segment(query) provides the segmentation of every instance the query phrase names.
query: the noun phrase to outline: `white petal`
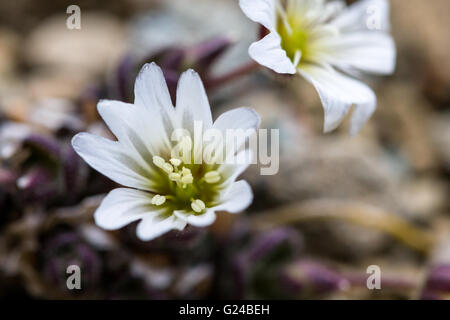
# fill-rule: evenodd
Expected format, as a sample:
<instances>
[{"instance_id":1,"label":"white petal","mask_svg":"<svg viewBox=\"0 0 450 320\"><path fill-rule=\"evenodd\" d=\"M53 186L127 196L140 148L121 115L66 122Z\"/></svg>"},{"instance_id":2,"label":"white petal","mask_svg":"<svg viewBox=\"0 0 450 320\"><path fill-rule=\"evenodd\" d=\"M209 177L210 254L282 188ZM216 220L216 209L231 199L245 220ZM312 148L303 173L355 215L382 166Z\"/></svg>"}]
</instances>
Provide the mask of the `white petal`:
<instances>
[{"instance_id":1,"label":"white petal","mask_svg":"<svg viewBox=\"0 0 450 320\"><path fill-rule=\"evenodd\" d=\"M98 109L99 113L112 132L125 147L131 151L133 151L136 158L140 159L140 164L144 167L151 168L152 156L170 148L170 143L165 130L162 126L162 124L158 117L153 117L148 110L141 106L124 103L117 101L103 100L98 103Z\"/></svg>"},{"instance_id":2,"label":"white petal","mask_svg":"<svg viewBox=\"0 0 450 320\"><path fill-rule=\"evenodd\" d=\"M161 69L153 62L143 66L136 80L134 92L135 94L135 104L147 108L152 116L162 121L163 126L170 135L173 130L173 120L175 113L171 99L163 73Z\"/></svg>"},{"instance_id":3,"label":"white petal","mask_svg":"<svg viewBox=\"0 0 450 320\"><path fill-rule=\"evenodd\" d=\"M247 17L252 20L263 25L265 27L270 30L274 30L276 27L276 9L275 4L277 0L240 0L239 4L242 10Z\"/></svg>"},{"instance_id":4,"label":"white petal","mask_svg":"<svg viewBox=\"0 0 450 320\"><path fill-rule=\"evenodd\" d=\"M77 154L81 157L93 168L114 181L125 186L150 191L154 190L154 184L148 177L152 175L147 169L142 167L137 159L133 158L132 152L127 151L120 143L87 133L78 133L72 140L72 145Z\"/></svg>"},{"instance_id":5,"label":"white petal","mask_svg":"<svg viewBox=\"0 0 450 320\"><path fill-rule=\"evenodd\" d=\"M252 203L253 199L253 194L250 185L244 180L239 180L241 181L234 182L228 190L223 199L221 204L213 208L216 211L222 210L231 213L236 213L240 212L244 210Z\"/></svg>"},{"instance_id":6,"label":"white petal","mask_svg":"<svg viewBox=\"0 0 450 320\"><path fill-rule=\"evenodd\" d=\"M195 214L192 212L180 211L176 211L174 212L175 216L189 224L194 226L197 227L205 227L210 225L215 221L216 217L214 210L208 209L204 213L200 214Z\"/></svg>"},{"instance_id":7,"label":"white petal","mask_svg":"<svg viewBox=\"0 0 450 320\"><path fill-rule=\"evenodd\" d=\"M218 169L219 174L220 173L224 180L223 186L228 186L235 182L236 179L248 168L250 164L248 163L244 163L246 164L225 164L221 165Z\"/></svg>"},{"instance_id":8,"label":"white petal","mask_svg":"<svg viewBox=\"0 0 450 320\"><path fill-rule=\"evenodd\" d=\"M351 134L357 133L362 126L368 119L375 109L376 103L376 97L372 90L366 85L359 81L346 76L338 72L331 68L326 68L313 65L303 65L299 70L304 77L315 86L323 105L325 116L324 127L324 131L327 132L334 130L340 123L347 113L352 104L356 104L356 109L365 108L365 112L359 111L360 116L352 123Z\"/></svg>"},{"instance_id":9,"label":"white petal","mask_svg":"<svg viewBox=\"0 0 450 320\"><path fill-rule=\"evenodd\" d=\"M167 217L163 215L157 215L143 219L138 225L136 230L138 238L143 241L147 241L152 240L160 236L169 231L174 229L179 230L183 230L186 225L186 222L178 218L174 214Z\"/></svg>"},{"instance_id":10,"label":"white petal","mask_svg":"<svg viewBox=\"0 0 450 320\"><path fill-rule=\"evenodd\" d=\"M340 28L340 30L345 32L362 30L381 31L390 31L389 10L389 4L388 0L362 0L353 4L336 17L331 23Z\"/></svg>"},{"instance_id":11,"label":"white petal","mask_svg":"<svg viewBox=\"0 0 450 320\"><path fill-rule=\"evenodd\" d=\"M394 71L396 59L396 53L395 44L391 36L387 34L376 32L356 32L335 37L330 37L320 40L315 44L321 47L322 53L321 55L325 62L335 65L344 70L352 71L352 69L379 74L390 74Z\"/></svg>"},{"instance_id":12,"label":"white petal","mask_svg":"<svg viewBox=\"0 0 450 320\"><path fill-rule=\"evenodd\" d=\"M226 112L220 115L213 124L213 128L226 132L227 129L241 129L245 130L252 129L257 130L261 122L261 119L257 112L254 109L246 107L241 107Z\"/></svg>"},{"instance_id":13,"label":"white petal","mask_svg":"<svg viewBox=\"0 0 450 320\"><path fill-rule=\"evenodd\" d=\"M233 150L231 145L227 147L227 143L234 143L234 151L243 151L242 149L249 137L256 133L256 130L260 127L261 120L255 109L244 107L228 111L220 115L213 124L213 128L221 131L223 140L223 149L226 159L230 159L236 154ZM235 138L227 142L227 134L231 138Z\"/></svg>"},{"instance_id":14,"label":"white petal","mask_svg":"<svg viewBox=\"0 0 450 320\"><path fill-rule=\"evenodd\" d=\"M105 198L95 213L94 216L96 224L100 227L107 230L114 230L119 229L137 220L158 214L158 210L155 206L151 205L151 194L133 189L123 188L119 188L111 191Z\"/></svg>"},{"instance_id":15,"label":"white petal","mask_svg":"<svg viewBox=\"0 0 450 320\"><path fill-rule=\"evenodd\" d=\"M355 135L361 130L363 126L372 115L376 109L376 97L374 94L373 99L373 100L364 104L360 104L356 105L352 115L352 118L350 124L350 135Z\"/></svg>"},{"instance_id":16,"label":"white petal","mask_svg":"<svg viewBox=\"0 0 450 320\"><path fill-rule=\"evenodd\" d=\"M181 122L181 127L191 131L193 133L194 121L200 121L204 129L209 129L212 125L212 118L211 111L207 96L202 82L198 74L194 70L190 69L182 74L178 82L176 104L176 113Z\"/></svg>"},{"instance_id":17,"label":"white petal","mask_svg":"<svg viewBox=\"0 0 450 320\"><path fill-rule=\"evenodd\" d=\"M260 40L251 44L249 48L249 53L250 57L260 64L269 68L278 73L285 74L295 74L296 70L294 65L287 55L285 51L281 46L281 39L279 35L274 31L273 31Z\"/></svg>"},{"instance_id":18,"label":"white petal","mask_svg":"<svg viewBox=\"0 0 450 320\"><path fill-rule=\"evenodd\" d=\"M335 17L338 13L342 12L342 11L346 6L345 2L341 0L334 0L336 1L332 1L325 3L325 5L323 11L320 16L318 22L325 22L331 18Z\"/></svg>"},{"instance_id":19,"label":"white petal","mask_svg":"<svg viewBox=\"0 0 450 320\"><path fill-rule=\"evenodd\" d=\"M227 158L225 163L220 165L217 169L224 181L218 186L224 190L225 190L231 187L239 176L254 162L252 162L254 154L253 154L247 149L243 149L236 154L234 158L232 157Z\"/></svg>"}]
</instances>

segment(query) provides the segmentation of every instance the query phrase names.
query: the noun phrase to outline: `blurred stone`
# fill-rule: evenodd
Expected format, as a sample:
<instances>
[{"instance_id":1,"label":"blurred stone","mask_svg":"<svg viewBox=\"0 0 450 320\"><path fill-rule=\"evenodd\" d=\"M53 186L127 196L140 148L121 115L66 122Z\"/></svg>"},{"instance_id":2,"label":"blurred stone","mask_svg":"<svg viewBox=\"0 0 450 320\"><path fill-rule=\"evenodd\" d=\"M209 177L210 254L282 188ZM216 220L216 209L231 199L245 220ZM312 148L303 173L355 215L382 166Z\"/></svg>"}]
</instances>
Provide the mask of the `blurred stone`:
<instances>
[{"instance_id":1,"label":"blurred stone","mask_svg":"<svg viewBox=\"0 0 450 320\"><path fill-rule=\"evenodd\" d=\"M448 204L448 196L449 192L448 187L444 182L436 179L413 179L415 180L403 183L399 189L398 196L399 204L406 216L413 218L418 218L425 221L442 212Z\"/></svg>"},{"instance_id":2,"label":"blurred stone","mask_svg":"<svg viewBox=\"0 0 450 320\"><path fill-rule=\"evenodd\" d=\"M11 158L19 151L24 140L31 134L32 130L28 125L11 122L6 122L1 124L0 125L0 160L4 161Z\"/></svg>"},{"instance_id":3,"label":"blurred stone","mask_svg":"<svg viewBox=\"0 0 450 320\"><path fill-rule=\"evenodd\" d=\"M124 29L121 23L113 17L106 14L87 12L82 11L82 22L81 29L77 29L71 30L66 27L66 22L67 16L55 16L44 21L29 35L24 49L27 60L31 65L48 68L66 74L68 79L74 74L80 75L83 74L91 77L103 74L107 68L115 64L123 52L126 41Z\"/></svg>"},{"instance_id":4,"label":"blurred stone","mask_svg":"<svg viewBox=\"0 0 450 320\"><path fill-rule=\"evenodd\" d=\"M443 114L437 114L433 115L430 122L431 126L433 142L437 153L438 153L442 161L444 168L448 171L450 171L450 115L448 112Z\"/></svg>"},{"instance_id":5,"label":"blurred stone","mask_svg":"<svg viewBox=\"0 0 450 320\"><path fill-rule=\"evenodd\" d=\"M322 136L317 138L311 138L299 141L300 145L294 147L299 151L285 158L281 158L280 165L280 171L274 176L246 175L256 186L264 181L272 198L282 205L295 200L297 201L322 197L343 198L373 199L382 194L388 194L398 182L402 174L397 168L396 160L387 157L377 145L366 139L362 138Z\"/></svg>"},{"instance_id":6,"label":"blurred stone","mask_svg":"<svg viewBox=\"0 0 450 320\"><path fill-rule=\"evenodd\" d=\"M303 224L299 227L304 234L308 249L313 253L333 258L357 261L366 257L375 255L383 251L388 246L392 244L389 238L383 233L379 231L355 224L352 224L347 221L341 221L337 219L322 220L308 222ZM329 243L333 243L332 247Z\"/></svg>"},{"instance_id":7,"label":"blurred stone","mask_svg":"<svg viewBox=\"0 0 450 320\"><path fill-rule=\"evenodd\" d=\"M376 121L377 129L382 140L386 144L405 158L413 168L419 171L432 170L438 165L435 150L433 147L430 132L432 124L428 122L431 106L422 96L416 84L410 81L387 81L384 86L379 90L379 107L372 121Z\"/></svg>"},{"instance_id":8,"label":"blurred stone","mask_svg":"<svg viewBox=\"0 0 450 320\"><path fill-rule=\"evenodd\" d=\"M44 70L38 71L30 75L26 82L27 86L27 95L34 101L44 100L52 98L57 99L68 99L75 100L79 98L83 89L86 87L90 80L87 75L82 72L73 72L67 73L62 70L55 69L57 70Z\"/></svg>"},{"instance_id":9,"label":"blurred stone","mask_svg":"<svg viewBox=\"0 0 450 320\"><path fill-rule=\"evenodd\" d=\"M392 252L392 256L410 259L416 257L412 254L420 253L426 254L431 250L434 243L434 236L429 230L423 229L394 212L384 209L385 205L377 206L354 200L338 200L330 198L324 198L298 202L277 208L269 209L263 212L255 213L251 218L251 225L257 230L267 230L276 226L293 225L297 226L304 235L307 251L311 254L317 254L338 259L361 261L359 260L382 253Z\"/></svg>"},{"instance_id":10,"label":"blurred stone","mask_svg":"<svg viewBox=\"0 0 450 320\"><path fill-rule=\"evenodd\" d=\"M7 75L12 73L17 66L18 62L17 55L18 57L18 46L20 42L19 36L13 32L7 29L0 29L0 79Z\"/></svg>"},{"instance_id":11,"label":"blurred stone","mask_svg":"<svg viewBox=\"0 0 450 320\"><path fill-rule=\"evenodd\" d=\"M75 105L71 103L71 101L64 99L48 98L40 100L30 108L30 111L27 117L28 122L37 125L41 126L49 130L54 132L65 127L74 132L80 131L83 127L83 123L75 114Z\"/></svg>"},{"instance_id":12,"label":"blurred stone","mask_svg":"<svg viewBox=\"0 0 450 320\"><path fill-rule=\"evenodd\" d=\"M442 104L450 103L450 47L449 38L450 22L447 16L450 11L450 2L446 0L435 0L431 6L427 1L417 0L404 1L400 0L391 1L392 9L392 27L399 52L399 56L405 59L399 59L399 72L409 75L416 76L422 74L427 78L422 82L426 91L432 99ZM411 63L415 63L414 68L411 68Z\"/></svg>"},{"instance_id":13,"label":"blurred stone","mask_svg":"<svg viewBox=\"0 0 450 320\"><path fill-rule=\"evenodd\" d=\"M54 14L64 14L69 6L75 4L80 6L82 12L86 11L99 10L113 14L118 17L128 17L136 11L143 10L153 7L159 0L117 0L107 4L100 2L88 0L78 0L75 2L71 0L60 0L56 2L51 0L42 0L38 2L26 0L17 0L13 2L0 2L0 20L4 24L8 25L21 32L26 32L39 26L43 20Z\"/></svg>"}]
</instances>

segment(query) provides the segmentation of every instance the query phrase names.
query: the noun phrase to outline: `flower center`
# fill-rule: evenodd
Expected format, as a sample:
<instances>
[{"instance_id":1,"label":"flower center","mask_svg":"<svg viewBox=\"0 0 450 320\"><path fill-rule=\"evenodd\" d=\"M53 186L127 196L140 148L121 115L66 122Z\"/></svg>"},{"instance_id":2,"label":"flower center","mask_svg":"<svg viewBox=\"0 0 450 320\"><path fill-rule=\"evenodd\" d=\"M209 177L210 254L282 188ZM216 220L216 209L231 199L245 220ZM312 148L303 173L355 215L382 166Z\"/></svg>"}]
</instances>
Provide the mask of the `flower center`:
<instances>
[{"instance_id":1,"label":"flower center","mask_svg":"<svg viewBox=\"0 0 450 320\"><path fill-rule=\"evenodd\" d=\"M301 61L307 61L311 57L310 46L309 47L310 39L310 29L307 23L302 19L302 15L297 10L293 11L286 11L279 3L277 10L277 31L281 38L281 46L293 63L296 68Z\"/></svg>"},{"instance_id":2,"label":"flower center","mask_svg":"<svg viewBox=\"0 0 450 320\"><path fill-rule=\"evenodd\" d=\"M216 165L210 164L193 164L191 160L186 164L182 159L176 158L165 159L159 156L153 156L153 164L159 169L158 192L151 200L152 204L158 206L166 206L173 210L180 210L193 211L197 214L203 214L206 208L214 205L214 202L218 193L218 183L222 181L222 177L216 169ZM187 153L192 161L192 141L189 136L182 143L183 153ZM186 159L183 154L183 159Z\"/></svg>"}]
</instances>

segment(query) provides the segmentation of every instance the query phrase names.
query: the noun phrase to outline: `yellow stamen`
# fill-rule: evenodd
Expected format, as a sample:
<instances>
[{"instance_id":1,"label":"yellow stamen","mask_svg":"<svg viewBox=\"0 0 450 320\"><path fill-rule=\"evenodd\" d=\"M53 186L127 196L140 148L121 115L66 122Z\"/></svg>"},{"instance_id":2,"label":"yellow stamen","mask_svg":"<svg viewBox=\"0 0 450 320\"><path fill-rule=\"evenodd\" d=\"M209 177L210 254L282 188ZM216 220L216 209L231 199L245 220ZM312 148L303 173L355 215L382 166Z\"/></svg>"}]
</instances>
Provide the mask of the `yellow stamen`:
<instances>
[{"instance_id":1,"label":"yellow stamen","mask_svg":"<svg viewBox=\"0 0 450 320\"><path fill-rule=\"evenodd\" d=\"M193 183L193 177L191 173L190 173L186 175L184 175L182 176L181 181L184 184L189 184Z\"/></svg>"},{"instance_id":2,"label":"yellow stamen","mask_svg":"<svg viewBox=\"0 0 450 320\"><path fill-rule=\"evenodd\" d=\"M218 171L215 170L207 172L204 176L204 178L206 182L211 184L216 183L220 181L221 177Z\"/></svg>"},{"instance_id":3,"label":"yellow stamen","mask_svg":"<svg viewBox=\"0 0 450 320\"><path fill-rule=\"evenodd\" d=\"M174 172L173 172L169 174L169 179L173 181L177 181L176 182L180 181L181 177L181 174Z\"/></svg>"},{"instance_id":4,"label":"yellow stamen","mask_svg":"<svg viewBox=\"0 0 450 320\"><path fill-rule=\"evenodd\" d=\"M191 207L195 212L199 213L203 211L206 207L205 203L201 200L199 199L197 199L193 201L192 200Z\"/></svg>"},{"instance_id":5,"label":"yellow stamen","mask_svg":"<svg viewBox=\"0 0 450 320\"><path fill-rule=\"evenodd\" d=\"M289 35L291 35L293 31L292 30L291 26L290 26L286 12L279 2L276 6L277 11L279 14L282 22L285 28Z\"/></svg>"},{"instance_id":6,"label":"yellow stamen","mask_svg":"<svg viewBox=\"0 0 450 320\"><path fill-rule=\"evenodd\" d=\"M165 203L166 199L166 197L164 196L159 195L155 195L151 200L151 203L154 205L159 206Z\"/></svg>"},{"instance_id":7,"label":"yellow stamen","mask_svg":"<svg viewBox=\"0 0 450 320\"><path fill-rule=\"evenodd\" d=\"M157 167L162 168L163 168L164 164L166 163L164 159L158 156L153 156L153 162Z\"/></svg>"},{"instance_id":8,"label":"yellow stamen","mask_svg":"<svg viewBox=\"0 0 450 320\"><path fill-rule=\"evenodd\" d=\"M170 162L174 167L178 167L181 163L182 161L179 159L176 158L172 158L169 160Z\"/></svg>"},{"instance_id":9,"label":"yellow stamen","mask_svg":"<svg viewBox=\"0 0 450 320\"><path fill-rule=\"evenodd\" d=\"M173 172L173 168L172 165L171 165L168 163L164 163L162 167L162 168L165 172L169 174Z\"/></svg>"}]
</instances>

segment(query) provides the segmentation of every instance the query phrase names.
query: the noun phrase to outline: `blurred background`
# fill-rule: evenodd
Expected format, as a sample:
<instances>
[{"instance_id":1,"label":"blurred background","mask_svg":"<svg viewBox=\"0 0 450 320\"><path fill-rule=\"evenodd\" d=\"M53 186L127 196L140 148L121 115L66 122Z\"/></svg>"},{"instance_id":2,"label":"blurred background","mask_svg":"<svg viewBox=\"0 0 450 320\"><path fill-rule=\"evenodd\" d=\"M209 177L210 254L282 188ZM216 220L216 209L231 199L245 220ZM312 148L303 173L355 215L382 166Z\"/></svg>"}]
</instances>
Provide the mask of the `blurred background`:
<instances>
[{"instance_id":1,"label":"blurred background","mask_svg":"<svg viewBox=\"0 0 450 320\"><path fill-rule=\"evenodd\" d=\"M397 70L393 76L369 80L378 97L378 109L358 136L349 137L347 121L331 134L322 134L323 111L317 94L307 82L278 76L264 69L220 86L213 79L250 61L247 48L258 36L258 26L243 15L236 0L185 0L49 1L0 1L0 297L51 299L203 299L211 298L334 299L450 299L450 83L449 0L390 0L392 28L398 51ZM171 232L151 242L140 242L135 235L135 224L114 232L103 231L93 223L93 213L106 193L115 187L114 183L89 168L72 150L69 139L78 132L87 131L113 138L96 113L96 102L103 98L133 101L132 88L136 74L144 62L155 61L164 69L169 87L174 90L179 73L189 67L196 69L204 80L215 117L230 108L252 106L263 118L262 128L280 128L280 172L274 176L260 176L258 166L252 166L243 176L252 186L255 196L252 206L240 215L219 214L214 226L202 229L188 228L181 232ZM82 268L82 290L68 290L66 268L74 263ZM66 28L67 7L73 3L81 7L81 30ZM368 266L377 265L381 271L381 290L368 290L366 283Z\"/></svg>"}]
</instances>

